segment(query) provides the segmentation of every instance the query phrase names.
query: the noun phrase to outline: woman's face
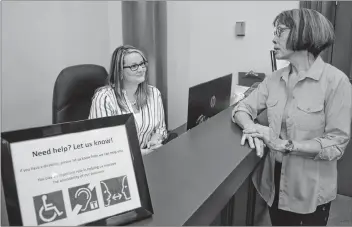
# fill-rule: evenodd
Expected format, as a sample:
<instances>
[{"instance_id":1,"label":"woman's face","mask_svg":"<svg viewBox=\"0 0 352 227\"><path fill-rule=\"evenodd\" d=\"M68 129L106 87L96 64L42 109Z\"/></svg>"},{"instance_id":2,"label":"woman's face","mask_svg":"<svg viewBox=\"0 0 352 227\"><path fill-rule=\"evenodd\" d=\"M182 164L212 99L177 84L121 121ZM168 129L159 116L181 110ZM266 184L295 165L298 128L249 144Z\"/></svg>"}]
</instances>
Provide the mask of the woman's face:
<instances>
[{"instance_id":1,"label":"woman's face","mask_svg":"<svg viewBox=\"0 0 352 227\"><path fill-rule=\"evenodd\" d=\"M137 84L137 85L145 81L145 77L146 71L147 69L143 57L138 53L134 52L129 54L124 57L124 66L123 77L123 81L126 82L133 84Z\"/></svg>"},{"instance_id":2,"label":"woman's face","mask_svg":"<svg viewBox=\"0 0 352 227\"><path fill-rule=\"evenodd\" d=\"M275 29L274 34L274 39L273 39L275 54L276 59L284 59L286 60L290 58L290 57L294 52L294 51L287 49L286 46L287 40L289 35L290 29L284 25L280 24L278 24Z\"/></svg>"}]
</instances>

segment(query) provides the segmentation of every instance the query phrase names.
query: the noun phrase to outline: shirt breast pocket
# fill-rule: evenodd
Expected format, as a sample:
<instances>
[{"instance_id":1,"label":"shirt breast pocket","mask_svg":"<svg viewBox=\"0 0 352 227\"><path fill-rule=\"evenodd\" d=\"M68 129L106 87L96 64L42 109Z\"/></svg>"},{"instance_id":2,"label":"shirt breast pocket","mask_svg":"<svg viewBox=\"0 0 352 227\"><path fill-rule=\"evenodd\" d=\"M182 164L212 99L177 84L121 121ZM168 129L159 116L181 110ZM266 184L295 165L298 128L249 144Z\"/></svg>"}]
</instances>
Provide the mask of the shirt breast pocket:
<instances>
[{"instance_id":1,"label":"shirt breast pocket","mask_svg":"<svg viewBox=\"0 0 352 227\"><path fill-rule=\"evenodd\" d=\"M306 130L317 130L322 131L325 127L325 119L324 106L323 102L312 102L312 103L300 101L297 104L297 108L295 120L296 125L299 129Z\"/></svg>"}]
</instances>

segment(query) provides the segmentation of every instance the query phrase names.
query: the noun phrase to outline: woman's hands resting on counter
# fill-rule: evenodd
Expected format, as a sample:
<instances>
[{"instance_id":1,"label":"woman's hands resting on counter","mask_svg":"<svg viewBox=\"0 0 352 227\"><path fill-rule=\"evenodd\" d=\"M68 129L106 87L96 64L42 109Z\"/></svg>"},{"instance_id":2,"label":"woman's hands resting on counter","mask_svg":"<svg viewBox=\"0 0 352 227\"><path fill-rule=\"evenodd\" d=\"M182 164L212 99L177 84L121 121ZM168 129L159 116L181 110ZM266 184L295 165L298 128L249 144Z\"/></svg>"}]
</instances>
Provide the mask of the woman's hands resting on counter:
<instances>
[{"instance_id":1,"label":"woman's hands resting on counter","mask_svg":"<svg viewBox=\"0 0 352 227\"><path fill-rule=\"evenodd\" d=\"M259 157L262 157L264 153L264 146L268 146L269 149L281 152L285 151L284 150L284 141L278 138L270 127L265 126L258 124L256 124L252 123L254 124L249 124L244 126L243 135L241 141L241 145L244 145L246 140L248 140L249 145L252 149L256 148L256 152Z\"/></svg>"},{"instance_id":2,"label":"woman's hands resting on counter","mask_svg":"<svg viewBox=\"0 0 352 227\"><path fill-rule=\"evenodd\" d=\"M257 125L253 123L254 124L249 124L244 126L243 134L242 137L241 141L241 145L244 145L247 139L250 148L254 149L255 147L257 156L262 157L264 153L264 147L266 146L262 139L252 136L253 133L249 133L252 132L257 132Z\"/></svg>"},{"instance_id":3,"label":"woman's hands resting on counter","mask_svg":"<svg viewBox=\"0 0 352 227\"><path fill-rule=\"evenodd\" d=\"M142 155L146 155L152 152L162 146L162 143L163 139L161 134L155 133L151 138L149 142L147 143L147 147L145 149L141 149L141 151Z\"/></svg>"}]
</instances>

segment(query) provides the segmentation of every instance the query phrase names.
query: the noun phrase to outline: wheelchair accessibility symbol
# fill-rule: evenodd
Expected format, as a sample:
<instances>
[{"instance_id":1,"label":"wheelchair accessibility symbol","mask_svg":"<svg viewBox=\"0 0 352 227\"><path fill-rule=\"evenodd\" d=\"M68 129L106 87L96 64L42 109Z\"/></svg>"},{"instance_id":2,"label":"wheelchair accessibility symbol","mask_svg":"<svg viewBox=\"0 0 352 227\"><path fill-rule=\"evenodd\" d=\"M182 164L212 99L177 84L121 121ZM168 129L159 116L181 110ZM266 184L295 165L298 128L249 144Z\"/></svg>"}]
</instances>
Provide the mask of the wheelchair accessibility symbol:
<instances>
[{"instance_id":1,"label":"wheelchair accessibility symbol","mask_svg":"<svg viewBox=\"0 0 352 227\"><path fill-rule=\"evenodd\" d=\"M38 225L39 225L56 221L67 217L66 213L65 208L62 191L58 191L50 193L41 195L33 197L36 214L37 220Z\"/></svg>"}]
</instances>

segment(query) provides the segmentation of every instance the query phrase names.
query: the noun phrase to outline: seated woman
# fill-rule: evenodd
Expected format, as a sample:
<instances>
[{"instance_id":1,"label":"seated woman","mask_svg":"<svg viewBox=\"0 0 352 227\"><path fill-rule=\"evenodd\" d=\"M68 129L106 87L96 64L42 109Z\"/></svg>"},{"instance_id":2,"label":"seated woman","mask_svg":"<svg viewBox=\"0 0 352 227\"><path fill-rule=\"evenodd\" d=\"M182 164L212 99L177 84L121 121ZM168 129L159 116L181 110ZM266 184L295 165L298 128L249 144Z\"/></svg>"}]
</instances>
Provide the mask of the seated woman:
<instances>
[{"instance_id":1,"label":"seated woman","mask_svg":"<svg viewBox=\"0 0 352 227\"><path fill-rule=\"evenodd\" d=\"M134 116L141 150L144 155L161 146L163 140L167 137L167 133L164 115L164 111L160 91L155 87L148 85L148 69L147 60L144 54L133 46L126 45L118 47L114 52L112 56L109 76L107 85L97 89L94 95L89 116L89 119L117 115L132 113Z\"/></svg>"}]
</instances>

